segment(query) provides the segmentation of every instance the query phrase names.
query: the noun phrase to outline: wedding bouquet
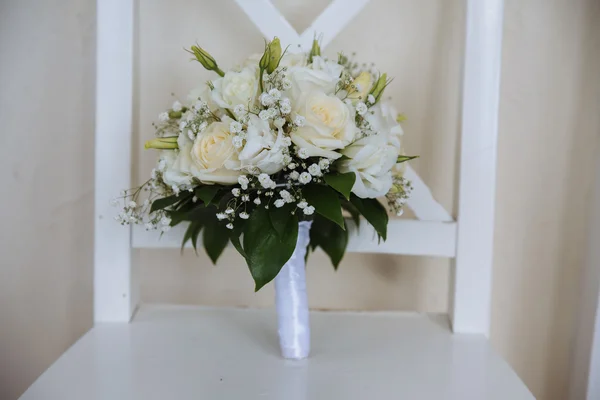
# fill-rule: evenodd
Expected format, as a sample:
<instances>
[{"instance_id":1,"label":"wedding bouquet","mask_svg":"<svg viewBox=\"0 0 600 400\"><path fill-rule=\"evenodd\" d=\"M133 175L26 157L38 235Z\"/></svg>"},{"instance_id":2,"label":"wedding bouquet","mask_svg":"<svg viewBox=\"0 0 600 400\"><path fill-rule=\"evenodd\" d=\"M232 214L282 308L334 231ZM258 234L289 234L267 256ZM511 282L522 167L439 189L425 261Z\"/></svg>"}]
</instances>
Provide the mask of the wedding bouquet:
<instances>
[{"instance_id":1,"label":"wedding bouquet","mask_svg":"<svg viewBox=\"0 0 600 400\"><path fill-rule=\"evenodd\" d=\"M321 246L336 268L344 254L348 240L348 231L344 215L349 215L357 226L361 215L372 225L379 238L385 240L389 214L377 199L384 196L393 213L400 214L411 190L410 183L402 177L401 163L414 158L402 155L400 118L393 107L382 100L390 79L340 53L336 60L323 57L316 39L310 52L293 54L282 50L279 39L266 43L263 54L251 56L236 67L224 72L213 57L202 48L193 45L189 51L202 66L218 75L203 87L192 92L184 105L178 101L158 116L155 139L146 142L145 148L160 149L157 165L148 181L139 187L121 192L124 208L117 218L123 224L138 223L150 230L166 231L183 222L189 222L183 241L183 246L190 240L195 249L201 232L204 248L214 263L230 241L247 262L257 290L275 278L294 252L298 240L299 222L311 220L309 251ZM144 191L149 196L142 202Z\"/></svg>"}]
</instances>

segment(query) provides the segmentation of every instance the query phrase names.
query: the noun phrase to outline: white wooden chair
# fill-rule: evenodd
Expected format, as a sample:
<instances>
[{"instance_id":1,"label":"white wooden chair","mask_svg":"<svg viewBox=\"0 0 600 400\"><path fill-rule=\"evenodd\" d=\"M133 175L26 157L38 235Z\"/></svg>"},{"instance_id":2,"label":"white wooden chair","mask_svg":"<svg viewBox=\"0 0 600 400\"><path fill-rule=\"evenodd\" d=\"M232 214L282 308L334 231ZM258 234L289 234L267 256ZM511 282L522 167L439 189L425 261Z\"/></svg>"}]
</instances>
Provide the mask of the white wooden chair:
<instances>
[{"instance_id":1,"label":"white wooden chair","mask_svg":"<svg viewBox=\"0 0 600 400\"><path fill-rule=\"evenodd\" d=\"M274 313L264 310L212 309L196 307L152 307L139 304L139 276L131 261L131 248L178 246L180 237L177 232L158 242L156 236L137 229L129 231L112 221L113 210L108 203L109 196L130 185L131 145L122 139L132 134L134 0L98 0L95 265L95 327L73 346L37 380L23 396L23 400L40 399L223 399L396 399L517 400L534 398L507 364L494 353L487 340L489 336L497 128L503 12L503 0L468 0L464 76L458 217L456 221L433 198L427 186L411 168L406 172L416 188L409 204L418 220L397 220L390 223L387 242L378 248L366 226L353 236L349 250L453 257L451 301L447 319L413 313L312 313L313 357L301 362L289 362L278 357ZM279 36L284 43L298 43L304 48L310 47L314 32L322 32L325 47L369 0L334 0L306 31L300 36L268 0L237 0L238 4L267 37Z\"/></svg>"}]
</instances>

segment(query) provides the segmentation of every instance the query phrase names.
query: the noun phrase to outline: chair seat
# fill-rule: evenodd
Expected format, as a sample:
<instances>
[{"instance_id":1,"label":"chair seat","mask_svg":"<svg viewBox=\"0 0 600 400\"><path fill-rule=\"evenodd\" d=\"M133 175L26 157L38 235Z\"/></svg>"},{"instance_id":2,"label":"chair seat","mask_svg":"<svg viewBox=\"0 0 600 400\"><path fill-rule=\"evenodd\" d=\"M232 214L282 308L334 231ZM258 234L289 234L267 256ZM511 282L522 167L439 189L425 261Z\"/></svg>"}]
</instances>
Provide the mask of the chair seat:
<instances>
[{"instance_id":1,"label":"chair seat","mask_svg":"<svg viewBox=\"0 0 600 400\"><path fill-rule=\"evenodd\" d=\"M21 400L148 400L187 399L302 400L313 399L336 400L392 399L423 400L529 400L534 398L513 371L491 348L486 338L480 335L453 335L444 317L412 313L311 312L312 336L312 350L310 359L298 361L285 360L280 357L276 329L276 318L273 310L236 309L177 306L142 306L131 323L112 323L98 324L58 359L22 396Z\"/></svg>"}]
</instances>

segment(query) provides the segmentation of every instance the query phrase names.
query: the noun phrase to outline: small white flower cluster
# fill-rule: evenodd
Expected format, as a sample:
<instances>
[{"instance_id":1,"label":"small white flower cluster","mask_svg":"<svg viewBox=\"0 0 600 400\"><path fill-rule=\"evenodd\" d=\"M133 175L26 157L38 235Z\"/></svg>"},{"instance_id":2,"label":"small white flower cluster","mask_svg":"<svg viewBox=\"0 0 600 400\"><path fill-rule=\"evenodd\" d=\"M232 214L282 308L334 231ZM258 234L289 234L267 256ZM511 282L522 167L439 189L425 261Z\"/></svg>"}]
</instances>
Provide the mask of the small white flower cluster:
<instances>
[{"instance_id":1,"label":"small white flower cluster","mask_svg":"<svg viewBox=\"0 0 600 400\"><path fill-rule=\"evenodd\" d=\"M288 67L282 67L277 69L271 74L269 74L265 71L263 75L263 82L268 83L275 89L279 91L284 91L288 90L292 87L292 83L288 76Z\"/></svg>"},{"instance_id":2,"label":"small white flower cluster","mask_svg":"<svg viewBox=\"0 0 600 400\"><path fill-rule=\"evenodd\" d=\"M180 132L184 134L193 142L198 134L201 134L206 128L214 117L205 101L198 99L191 108L185 109L179 121L179 125L178 125Z\"/></svg>"},{"instance_id":3,"label":"small white flower cluster","mask_svg":"<svg viewBox=\"0 0 600 400\"><path fill-rule=\"evenodd\" d=\"M394 176L392 189L386 194L386 199L389 207L391 211L395 213L397 216L401 216L403 213L403 208L407 201L413 189L411 182L405 178L401 176Z\"/></svg>"},{"instance_id":4,"label":"small white flower cluster","mask_svg":"<svg viewBox=\"0 0 600 400\"><path fill-rule=\"evenodd\" d=\"M276 127L280 129L285 125L287 116L291 113L292 109L290 99L286 97L282 97L281 91L276 88L274 88L262 93L259 98L261 105L266 108L260 111L258 115L261 120L267 121L271 120Z\"/></svg>"},{"instance_id":5,"label":"small white flower cluster","mask_svg":"<svg viewBox=\"0 0 600 400\"><path fill-rule=\"evenodd\" d=\"M281 208L288 204L297 205L290 211L293 215L300 210L302 215L309 216L314 214L315 208L307 203L302 194L302 187L311 182L320 182L323 175L329 171L331 160L323 158L309 165L299 160L291 161L283 170L288 172L285 176L285 183L276 183L271 175L263 173L256 175L249 174L238 176L238 186L231 189L232 198L228 201L225 209L217 214L217 218L221 221L227 222L226 226L230 229L234 229L234 224L237 217L243 220L249 219L249 210L259 206L268 209L272 207Z\"/></svg>"},{"instance_id":6,"label":"small white flower cluster","mask_svg":"<svg viewBox=\"0 0 600 400\"><path fill-rule=\"evenodd\" d=\"M147 183L136 189L121 192L121 197L112 200L111 205L117 207L122 200L123 206L121 212L113 218L122 225L143 224L147 230L159 230L166 233L170 228L171 219L166 214L163 210L161 210L150 213L151 200L147 199L138 204L139 195L143 187L145 190Z\"/></svg>"}]
</instances>

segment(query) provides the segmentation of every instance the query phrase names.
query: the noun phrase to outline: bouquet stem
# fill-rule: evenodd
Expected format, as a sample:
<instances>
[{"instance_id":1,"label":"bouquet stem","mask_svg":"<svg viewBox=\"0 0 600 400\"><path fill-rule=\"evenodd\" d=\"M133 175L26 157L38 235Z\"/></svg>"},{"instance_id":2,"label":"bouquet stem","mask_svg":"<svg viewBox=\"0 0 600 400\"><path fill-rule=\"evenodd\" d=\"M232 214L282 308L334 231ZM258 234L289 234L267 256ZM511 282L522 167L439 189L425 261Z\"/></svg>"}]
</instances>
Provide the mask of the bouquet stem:
<instances>
[{"instance_id":1,"label":"bouquet stem","mask_svg":"<svg viewBox=\"0 0 600 400\"><path fill-rule=\"evenodd\" d=\"M294 253L275 278L276 307L278 319L278 332L282 356L287 359L302 359L308 357L310 350L310 330L308 306L306 288L305 257L309 240L311 221L303 221L299 223L298 237Z\"/></svg>"}]
</instances>

